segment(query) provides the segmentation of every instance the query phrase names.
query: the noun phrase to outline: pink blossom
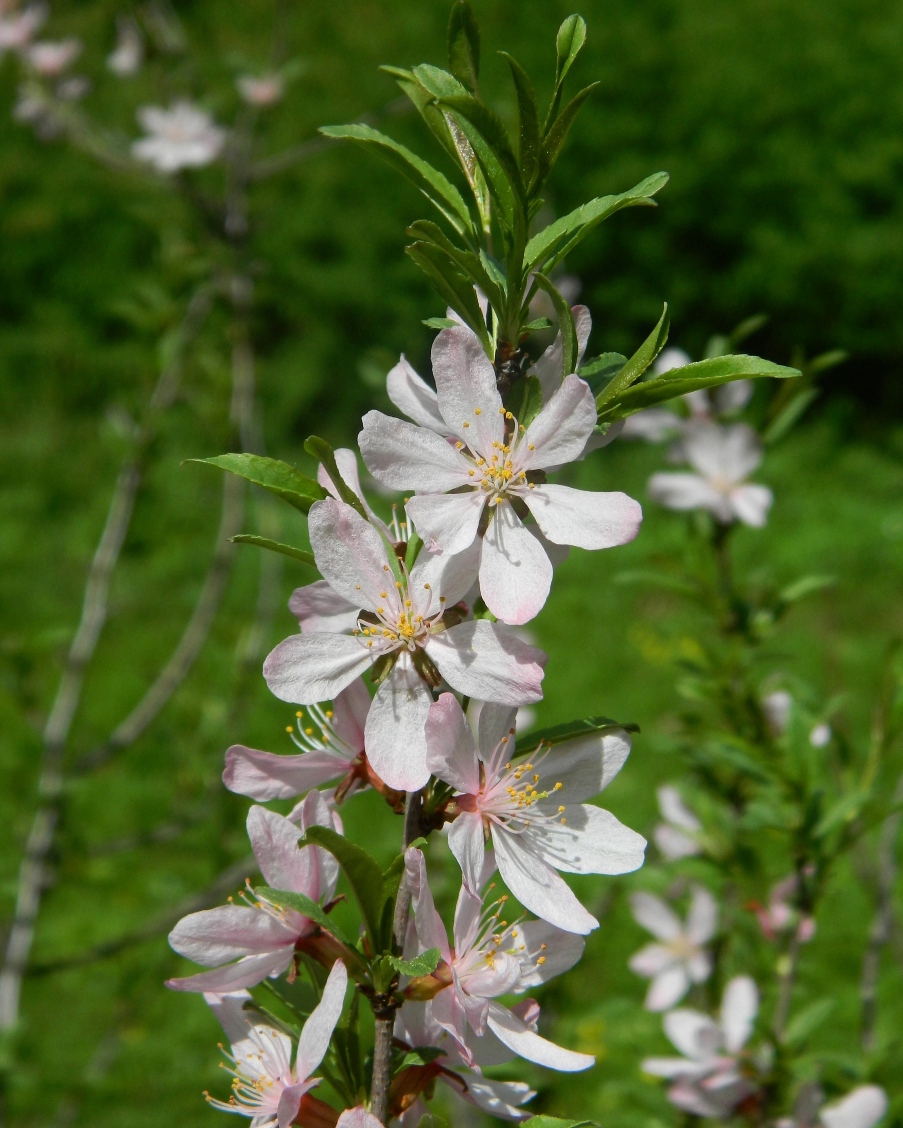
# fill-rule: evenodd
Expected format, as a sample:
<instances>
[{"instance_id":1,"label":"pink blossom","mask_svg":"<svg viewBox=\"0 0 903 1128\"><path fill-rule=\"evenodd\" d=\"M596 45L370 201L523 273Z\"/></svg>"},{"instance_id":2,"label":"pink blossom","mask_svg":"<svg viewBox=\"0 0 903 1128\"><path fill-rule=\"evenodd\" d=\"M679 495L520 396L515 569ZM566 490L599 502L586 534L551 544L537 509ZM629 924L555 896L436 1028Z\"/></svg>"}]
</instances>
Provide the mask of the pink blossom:
<instances>
[{"instance_id":1,"label":"pink blossom","mask_svg":"<svg viewBox=\"0 0 903 1128\"><path fill-rule=\"evenodd\" d=\"M484 621L461 621L466 610L454 607L472 585L476 566L473 552L445 558L422 553L409 571L398 565L398 579L389 562L389 548L377 530L349 506L332 498L313 505L308 520L313 553L334 599L326 615L318 615L320 629L305 629L281 643L267 658L263 671L271 691L282 700L306 705L333 698L377 661L383 676L366 720L365 739L369 763L389 787L413 792L428 781L424 728L432 697L429 686L442 679L461 694L512 706L539 701L545 656L497 625ZM357 612L355 626L347 633L347 612ZM311 585L319 602L325 594L322 585ZM345 601L345 612L339 612L334 597Z\"/></svg>"},{"instance_id":2,"label":"pink blossom","mask_svg":"<svg viewBox=\"0 0 903 1128\"><path fill-rule=\"evenodd\" d=\"M656 792L659 808L663 821L656 826L653 832L653 839L663 857L668 861L701 854L702 848L697 840L696 836L702 829L702 824L684 802L678 790L669 784L658 788Z\"/></svg>"},{"instance_id":3,"label":"pink blossom","mask_svg":"<svg viewBox=\"0 0 903 1128\"><path fill-rule=\"evenodd\" d=\"M667 903L657 896L641 892L632 895L631 902L634 918L641 926L653 934L659 942L646 945L631 958L629 965L634 972L652 980L645 1002L646 1010L663 1011L671 1008L684 997L692 984L705 982L712 973L712 956L705 946L715 933L717 922L717 904L709 892L697 884L692 890L692 899L686 923L682 922Z\"/></svg>"},{"instance_id":4,"label":"pink blossom","mask_svg":"<svg viewBox=\"0 0 903 1128\"><path fill-rule=\"evenodd\" d=\"M60 41L38 41L26 49L26 59L35 73L43 77L57 77L75 60L82 50L82 43L76 39L68 39Z\"/></svg>"},{"instance_id":5,"label":"pink blossom","mask_svg":"<svg viewBox=\"0 0 903 1128\"><path fill-rule=\"evenodd\" d=\"M303 1098L321 1082L314 1074L327 1052L335 1028L341 1016L348 979L344 965L339 959L332 967L319 1002L303 1026L292 1066L292 1041L287 1034L262 1023L254 1023L243 1005L251 998L242 992L205 996L223 1026L231 1045L227 1070L233 1076L232 1095L226 1102L205 1095L213 1107L252 1118L251 1128L289 1128L299 1114Z\"/></svg>"},{"instance_id":6,"label":"pink blossom","mask_svg":"<svg viewBox=\"0 0 903 1128\"><path fill-rule=\"evenodd\" d=\"M23 11L4 14L4 9L0 7L0 55L7 50L22 50L26 48L34 35L45 22L48 12L48 6L44 3L31 3Z\"/></svg>"},{"instance_id":7,"label":"pink blossom","mask_svg":"<svg viewBox=\"0 0 903 1128\"><path fill-rule=\"evenodd\" d=\"M740 1103L757 1090L740 1056L751 1034L758 1008L758 992L752 978L741 976L729 981L725 988L719 1020L715 1021L706 1015L691 1009L675 1009L664 1016L665 1033L683 1057L646 1059L642 1064L644 1072L674 1081L668 1092L669 1101L678 1108L697 1116L719 1118L728 1118Z\"/></svg>"},{"instance_id":8,"label":"pink blossom","mask_svg":"<svg viewBox=\"0 0 903 1128\"><path fill-rule=\"evenodd\" d=\"M723 428L716 424L699 424L687 430L682 445L683 454L695 472L662 472L653 475L649 482L649 494L656 501L674 510L701 509L710 511L720 523L729 524L737 520L754 527L764 526L774 497L767 487L746 482L746 478L761 462L761 444L753 430L742 423Z\"/></svg>"},{"instance_id":9,"label":"pink blossom","mask_svg":"<svg viewBox=\"0 0 903 1128\"><path fill-rule=\"evenodd\" d=\"M107 57L107 67L115 74L121 77L131 77L139 71L143 62L144 48L140 30L134 19L127 17L120 17L117 21L117 40L114 49Z\"/></svg>"},{"instance_id":10,"label":"pink blossom","mask_svg":"<svg viewBox=\"0 0 903 1128\"><path fill-rule=\"evenodd\" d=\"M511 892L530 910L563 930L585 934L598 926L598 921L584 908L557 872L618 874L633 871L643 863L645 840L606 811L582 801L602 791L620 770L630 750L630 740L623 728L571 739L554 748L515 760L515 710L485 704L480 713L477 743L460 706L452 694L446 693L431 707L426 726L427 766L434 775L454 788L456 816L449 832L449 845L462 868L464 884L473 895L479 892L488 839L492 842L499 871Z\"/></svg>"},{"instance_id":11,"label":"pink blossom","mask_svg":"<svg viewBox=\"0 0 903 1128\"><path fill-rule=\"evenodd\" d=\"M226 131L215 124L209 114L187 101L176 101L167 109L154 106L141 107L137 114L139 122L149 135L134 142L132 146L132 154L136 159L150 164L160 172L169 173L192 167L201 167L209 164L221 154L226 138Z\"/></svg>"},{"instance_id":12,"label":"pink blossom","mask_svg":"<svg viewBox=\"0 0 903 1128\"><path fill-rule=\"evenodd\" d=\"M802 916L799 910L793 903L799 890L799 878L795 875L791 875L772 887L767 907L755 901L749 905L755 912L763 932L767 939L774 940L781 934L796 928L797 939L801 943L807 943L814 937L816 929L815 920L810 916Z\"/></svg>"},{"instance_id":13,"label":"pink blossom","mask_svg":"<svg viewBox=\"0 0 903 1128\"><path fill-rule=\"evenodd\" d=\"M454 441L453 445L432 431L373 411L365 415L359 441L364 460L372 474L387 487L418 490L406 509L430 551L454 555L479 546L480 591L490 611L506 623L523 623L534 617L545 603L551 584L553 566L543 540L597 550L628 542L637 534L642 514L638 504L622 493L592 493L545 483L546 470L580 458L598 418L589 385L575 375L569 375L525 430L503 406L492 365L474 334L462 328L441 331L433 345L433 368L437 385L437 409ZM521 519L529 510L542 536L535 536Z\"/></svg>"},{"instance_id":14,"label":"pink blossom","mask_svg":"<svg viewBox=\"0 0 903 1128\"><path fill-rule=\"evenodd\" d=\"M243 100L250 105L260 108L271 106L282 99L284 92L284 84L281 78L275 74L268 74L257 77L246 75L239 76L236 80L236 86Z\"/></svg>"},{"instance_id":15,"label":"pink blossom","mask_svg":"<svg viewBox=\"0 0 903 1128\"><path fill-rule=\"evenodd\" d=\"M180 954L214 970L167 981L167 986L178 991L230 992L282 974L293 964L297 942L315 934L317 926L299 912L262 897L246 897L247 905L230 905L194 913L182 919L169 934L170 945ZM326 852L312 845L299 850L296 842L309 825L322 825L337 829L336 818L321 794L315 791L306 798L300 813L300 827L290 820L259 806L252 807L247 817L247 830L260 871L268 887L303 894L315 902L328 902L334 893L338 877L338 863Z\"/></svg>"},{"instance_id":16,"label":"pink blossom","mask_svg":"<svg viewBox=\"0 0 903 1128\"><path fill-rule=\"evenodd\" d=\"M410 847L406 854L406 872L413 892L415 929L420 952L438 947L441 958L435 973L409 985L410 998L432 998L432 1018L455 1039L463 1059L471 1066L477 1063L467 1039L468 1028L480 1039L490 1030L501 1043L517 1055L553 1069L569 1072L590 1068L594 1060L591 1056L564 1049L542 1038L522 1015L498 1002L500 995L521 993L571 968L580 958L584 945L582 938L541 921L507 923L499 919L507 897L484 910L482 900L462 886L455 911L452 945L428 887L424 857L420 851ZM482 877L492 874L495 862L489 856Z\"/></svg>"}]
</instances>

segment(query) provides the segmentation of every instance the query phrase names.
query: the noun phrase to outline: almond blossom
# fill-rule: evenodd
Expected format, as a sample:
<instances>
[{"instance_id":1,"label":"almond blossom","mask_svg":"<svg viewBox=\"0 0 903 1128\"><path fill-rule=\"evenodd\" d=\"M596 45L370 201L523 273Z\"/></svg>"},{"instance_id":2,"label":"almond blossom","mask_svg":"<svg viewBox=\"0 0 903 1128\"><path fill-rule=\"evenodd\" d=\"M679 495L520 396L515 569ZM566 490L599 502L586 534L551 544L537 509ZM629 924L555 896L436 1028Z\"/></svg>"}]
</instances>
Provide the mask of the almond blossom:
<instances>
[{"instance_id":1,"label":"almond blossom","mask_svg":"<svg viewBox=\"0 0 903 1128\"><path fill-rule=\"evenodd\" d=\"M0 6L0 55L7 50L15 50L20 51L27 47L32 38L46 20L49 9L45 3L36 2L29 5L20 12L13 11L6 15L4 7Z\"/></svg>"},{"instance_id":2,"label":"almond blossom","mask_svg":"<svg viewBox=\"0 0 903 1128\"><path fill-rule=\"evenodd\" d=\"M680 510L707 509L720 523L729 524L737 520L754 527L760 527L765 524L773 499L772 491L764 486L747 482L747 478L759 465L762 455L759 438L753 430L744 424L723 427L716 424L699 424L687 430L682 442L682 453L695 472L662 472L654 474L649 481L649 496L669 508Z\"/></svg>"},{"instance_id":3,"label":"almond blossom","mask_svg":"<svg viewBox=\"0 0 903 1128\"><path fill-rule=\"evenodd\" d=\"M341 801L366 786L375 786L385 793L387 789L371 769L365 753L365 727L371 700L364 683L359 678L336 696L333 709L327 710L318 705L309 706L307 715L299 711L297 733L289 727L292 741L302 751L296 755L279 755L239 745L232 745L227 751L223 781L229 790L263 802L294 797L331 781L341 780L335 792L335 801Z\"/></svg>"},{"instance_id":4,"label":"almond blossom","mask_svg":"<svg viewBox=\"0 0 903 1128\"><path fill-rule=\"evenodd\" d=\"M254 1023L251 1015L242 1008L249 997L240 993L205 996L222 1024L231 1044L227 1070L233 1077L231 1098L225 1102L205 1095L212 1107L251 1118L251 1128L287 1128L295 1122L307 1094L320 1083L321 1079L313 1076L327 1052L333 1032L341 1016L348 979L344 964L337 959L329 973L321 999L306 1021L299 1037L295 1059L292 1066L292 1039L284 1032L262 1023Z\"/></svg>"},{"instance_id":5,"label":"almond blossom","mask_svg":"<svg viewBox=\"0 0 903 1128\"><path fill-rule=\"evenodd\" d=\"M701 886L694 885L687 919L685 925L664 900L649 893L640 892L632 895L631 902L634 919L655 936L659 943L648 944L631 958L629 966L636 974L652 979L644 1006L651 1011L663 1011L671 1008L684 997L692 984L705 982L712 973L712 956L705 946L715 933L717 925L717 904L709 892Z\"/></svg>"},{"instance_id":6,"label":"almond blossom","mask_svg":"<svg viewBox=\"0 0 903 1128\"><path fill-rule=\"evenodd\" d=\"M474 895L479 893L488 843L491 839L500 874L508 887L524 906L564 931L587 934L599 923L584 907L557 872L618 874L632 871L642 865L646 841L606 811L582 801L601 792L616 775L629 755L630 740L623 728L574 738L550 749L515 760L515 709L484 705L480 713L477 742L458 701L447 692L431 707L426 726L427 765L434 776L455 788L453 808L457 813L448 835L449 846L461 866L465 886Z\"/></svg>"},{"instance_id":7,"label":"almond blossom","mask_svg":"<svg viewBox=\"0 0 903 1128\"><path fill-rule=\"evenodd\" d=\"M647 1059L641 1064L644 1072L674 1081L667 1094L671 1103L681 1110L703 1117L726 1118L747 1098L756 1092L757 1086L749 1070L741 1060L741 1054L751 1034L758 1009L758 992L752 978L740 976L730 980L725 987L719 1021L691 1009L677 1009L664 1015L664 1032L684 1057Z\"/></svg>"},{"instance_id":8,"label":"almond blossom","mask_svg":"<svg viewBox=\"0 0 903 1128\"><path fill-rule=\"evenodd\" d=\"M307 629L281 643L266 659L263 672L271 690L279 699L305 705L332 698L374 664L381 680L366 721L365 733L368 761L389 787L413 792L428 782L424 728L432 699L430 688L443 681L462 694L511 706L539 701L545 656L501 627L485 621L464 621L467 609L455 606L473 584L475 568L474 552L441 558L422 552L409 571L395 558L390 565L389 547L374 527L346 504L331 498L314 504L309 515L310 540L318 568L335 595L357 613L356 626L347 634L346 622L319 630Z\"/></svg>"},{"instance_id":9,"label":"almond blossom","mask_svg":"<svg viewBox=\"0 0 903 1128\"><path fill-rule=\"evenodd\" d=\"M27 61L33 71L41 77L55 77L61 74L78 56L83 48L81 42L75 38L58 41L39 41L32 44L25 52Z\"/></svg>"},{"instance_id":10,"label":"almond blossom","mask_svg":"<svg viewBox=\"0 0 903 1128\"><path fill-rule=\"evenodd\" d=\"M259 895L245 895L246 905L230 905L194 913L183 918L169 934L169 943L176 952L214 970L167 981L167 986L176 991L227 992L253 985L287 971L292 964L298 942L317 933L317 925L302 914ZM298 850L298 838L311 824L338 829L335 816L319 791L310 793L302 806L299 825L261 806L252 806L247 819L247 830L261 875L270 888L303 894L315 902L328 902L334 895L338 877L338 864L329 853L311 845Z\"/></svg>"},{"instance_id":11,"label":"almond blossom","mask_svg":"<svg viewBox=\"0 0 903 1128\"><path fill-rule=\"evenodd\" d=\"M413 895L415 930L420 952L438 947L441 959L433 974L411 982L406 990L410 999L431 999L433 1019L455 1039L464 1060L473 1067L477 1061L467 1041L468 1028L480 1038L490 1031L503 1045L521 1057L556 1070L570 1072L587 1069L595 1062L591 1056L564 1049L542 1038L520 1014L497 1001L502 994L521 993L569 969L579 960L585 944L579 936L561 931L543 921L509 922L499 920L507 897L484 909L482 899L462 886L457 902L453 930L453 944L436 909L428 883L423 853L410 847L405 854L406 873ZM484 879L494 871L494 861L489 857L483 871Z\"/></svg>"},{"instance_id":12,"label":"almond blossom","mask_svg":"<svg viewBox=\"0 0 903 1128\"><path fill-rule=\"evenodd\" d=\"M801 914L795 903L801 882L795 873L774 885L770 893L768 903L764 906L757 902L752 902L748 905L756 914L763 932L767 939L774 941L779 935L795 929L797 942L806 944L814 937L816 930L816 923L813 917ZM814 867L807 867L806 876L814 875Z\"/></svg>"},{"instance_id":13,"label":"almond blossom","mask_svg":"<svg viewBox=\"0 0 903 1128\"><path fill-rule=\"evenodd\" d=\"M663 785L657 789L656 795L662 820L653 830L653 839L662 856L668 861L701 854L703 849L695 837L703 828L699 820L684 802L678 790L670 785Z\"/></svg>"},{"instance_id":14,"label":"almond blossom","mask_svg":"<svg viewBox=\"0 0 903 1128\"><path fill-rule=\"evenodd\" d=\"M260 108L271 106L280 101L284 94L284 82L278 74L267 74L261 76L241 75L236 80L236 86L242 99L248 104Z\"/></svg>"},{"instance_id":15,"label":"almond blossom","mask_svg":"<svg viewBox=\"0 0 903 1128\"><path fill-rule=\"evenodd\" d=\"M107 56L106 63L109 70L121 77L131 77L140 71L144 55L144 46L140 30L135 20L129 17L120 17L117 21L117 40L113 51Z\"/></svg>"},{"instance_id":16,"label":"almond blossom","mask_svg":"<svg viewBox=\"0 0 903 1128\"><path fill-rule=\"evenodd\" d=\"M132 154L136 159L150 164L160 172L171 173L186 168L204 167L214 161L222 152L226 138L226 131L215 124L210 115L188 101L175 101L168 109L155 106L141 107L137 113L139 122L149 135L134 142L132 146Z\"/></svg>"},{"instance_id":17,"label":"almond blossom","mask_svg":"<svg viewBox=\"0 0 903 1128\"><path fill-rule=\"evenodd\" d=\"M862 1085L851 1091L847 1096L836 1102L823 1107L819 1113L819 1119L825 1128L873 1128L888 1110L888 1099L885 1090L878 1085Z\"/></svg>"},{"instance_id":18,"label":"almond blossom","mask_svg":"<svg viewBox=\"0 0 903 1128\"><path fill-rule=\"evenodd\" d=\"M587 383L570 374L526 429L505 408L496 386L495 370L474 334L462 328L444 329L433 343L432 358L437 387L437 410L454 442L449 442L433 431L372 411L365 416L358 444L370 473L388 487L418 491L407 503L408 513L430 552L453 555L478 547L480 592L491 612L506 623L525 623L541 611L550 590L553 566L543 541L598 550L629 542L638 532L642 514L640 505L622 493L591 493L545 482L547 470L580 458L598 420L594 400ZM522 520L531 513L541 535L534 535Z\"/></svg>"},{"instance_id":19,"label":"almond blossom","mask_svg":"<svg viewBox=\"0 0 903 1128\"><path fill-rule=\"evenodd\" d=\"M478 1064L472 1068L453 1037L437 1022L432 1013L432 1003L407 1001L397 1014L395 1026L395 1041L408 1049L441 1049L442 1055L424 1065L412 1065L403 1070L393 1082L390 1104L402 1125L417 1125L428 1110L420 1095L429 1096L436 1081L444 1083L454 1094L492 1116L515 1121L525 1120L528 1115L521 1107L536 1094L526 1083L494 1080L482 1076ZM492 1064L498 1064L515 1056L498 1042L499 1053ZM469 1038L470 1053L476 1057L480 1048L471 1044L480 1040ZM491 1033L483 1036L485 1041L494 1038Z\"/></svg>"}]
</instances>

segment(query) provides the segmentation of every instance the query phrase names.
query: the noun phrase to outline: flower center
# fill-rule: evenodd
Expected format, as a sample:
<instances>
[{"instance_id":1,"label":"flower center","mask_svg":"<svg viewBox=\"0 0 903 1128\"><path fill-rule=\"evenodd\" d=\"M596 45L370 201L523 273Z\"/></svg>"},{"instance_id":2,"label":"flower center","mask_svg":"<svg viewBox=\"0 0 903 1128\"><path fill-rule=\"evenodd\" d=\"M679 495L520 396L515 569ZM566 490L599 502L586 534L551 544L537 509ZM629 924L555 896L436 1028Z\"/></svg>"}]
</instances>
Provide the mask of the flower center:
<instances>
[{"instance_id":1,"label":"flower center","mask_svg":"<svg viewBox=\"0 0 903 1128\"><path fill-rule=\"evenodd\" d=\"M533 444L528 444L525 451L519 424L511 412L501 407L499 411L506 419L507 442L492 441L491 450L481 453L471 444L459 439L455 443L456 448L473 466L468 472L474 488L488 494L488 505L496 505L512 496L520 495L534 486L527 480L526 468L528 455L534 448ZM468 430L471 423L464 421L462 429ZM474 408L474 415L479 416L482 409Z\"/></svg>"},{"instance_id":2,"label":"flower center","mask_svg":"<svg viewBox=\"0 0 903 1128\"><path fill-rule=\"evenodd\" d=\"M542 787L542 768L549 750L543 752L541 744L536 750L539 755L518 763L504 760L514 728L502 738L484 767L485 778L479 794L473 799L474 807L482 813L485 825L490 826L493 822L504 824L510 829L521 831L531 826L556 822L566 824L565 805L561 804L543 809L536 805L553 797L564 786L561 781Z\"/></svg>"},{"instance_id":3,"label":"flower center","mask_svg":"<svg viewBox=\"0 0 903 1128\"><path fill-rule=\"evenodd\" d=\"M436 598L430 584L424 584L421 591L412 591L410 579L402 563L403 580L395 581L395 594L387 590L380 592L380 599L386 601L377 605L375 612L362 612L352 633L368 648L384 654L402 648L412 652L425 645L431 631L444 614L446 598L442 595ZM386 564L386 572L391 571Z\"/></svg>"}]
</instances>

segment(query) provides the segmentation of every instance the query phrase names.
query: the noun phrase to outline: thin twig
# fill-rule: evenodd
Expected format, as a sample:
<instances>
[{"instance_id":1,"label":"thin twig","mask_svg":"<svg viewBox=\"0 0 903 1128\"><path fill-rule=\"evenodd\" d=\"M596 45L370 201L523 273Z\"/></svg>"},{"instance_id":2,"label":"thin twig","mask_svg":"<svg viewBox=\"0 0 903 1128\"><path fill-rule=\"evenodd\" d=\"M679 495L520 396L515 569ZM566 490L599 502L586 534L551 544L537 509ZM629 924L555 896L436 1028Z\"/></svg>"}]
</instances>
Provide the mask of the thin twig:
<instances>
[{"instance_id":1,"label":"thin twig","mask_svg":"<svg viewBox=\"0 0 903 1128\"><path fill-rule=\"evenodd\" d=\"M217 904L228 891L242 885L245 878L255 871L256 863L254 857L249 855L232 864L225 870L205 889L187 896L141 927L116 939L102 943L77 954L33 964L28 970L28 977L37 977L80 967L114 956L122 951L155 938L169 931L174 924L184 916Z\"/></svg>"}]
</instances>

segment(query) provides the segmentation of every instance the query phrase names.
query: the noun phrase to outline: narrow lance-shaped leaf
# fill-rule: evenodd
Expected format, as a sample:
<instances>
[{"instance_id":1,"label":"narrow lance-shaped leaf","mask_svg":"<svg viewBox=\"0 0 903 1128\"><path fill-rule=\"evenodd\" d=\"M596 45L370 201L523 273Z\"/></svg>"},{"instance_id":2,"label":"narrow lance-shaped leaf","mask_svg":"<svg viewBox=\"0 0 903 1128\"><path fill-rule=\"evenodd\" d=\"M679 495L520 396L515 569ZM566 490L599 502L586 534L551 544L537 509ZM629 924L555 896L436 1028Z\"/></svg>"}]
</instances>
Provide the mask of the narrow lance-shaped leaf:
<instances>
[{"instance_id":1,"label":"narrow lance-shaped leaf","mask_svg":"<svg viewBox=\"0 0 903 1128\"><path fill-rule=\"evenodd\" d=\"M710 359L675 369L654 378L627 388L609 399L599 411L600 421L613 420L631 415L636 412L699 389L706 389L739 379L768 377L782 379L799 377L798 370L755 357L741 354Z\"/></svg>"},{"instance_id":2,"label":"narrow lance-shaped leaf","mask_svg":"<svg viewBox=\"0 0 903 1128\"><path fill-rule=\"evenodd\" d=\"M453 75L473 94L477 94L480 60L480 32L477 20L469 3L465 0L459 0L453 5L450 15L448 30L448 50L449 68Z\"/></svg>"},{"instance_id":3,"label":"narrow lance-shaped leaf","mask_svg":"<svg viewBox=\"0 0 903 1128\"><path fill-rule=\"evenodd\" d=\"M359 498L343 479L337 465L333 449L327 441L313 434L305 442L304 449L321 463L343 501L357 511L366 520L370 520Z\"/></svg>"},{"instance_id":4,"label":"narrow lance-shaped leaf","mask_svg":"<svg viewBox=\"0 0 903 1128\"><path fill-rule=\"evenodd\" d=\"M204 459L188 459L187 462L214 466L243 478L284 500L303 513L307 513L313 503L326 497L326 492L316 481L305 476L285 462L252 454L225 454Z\"/></svg>"},{"instance_id":5,"label":"narrow lance-shaped leaf","mask_svg":"<svg viewBox=\"0 0 903 1128\"><path fill-rule=\"evenodd\" d=\"M445 217L453 227L463 235L472 232L473 224L465 201L453 184L441 173L404 146L367 125L353 124L349 125L321 127L320 132L329 137L349 140L371 147L385 160L411 180Z\"/></svg>"},{"instance_id":6,"label":"narrow lance-shaped leaf","mask_svg":"<svg viewBox=\"0 0 903 1128\"><path fill-rule=\"evenodd\" d=\"M519 756L535 751L539 745L554 745L573 738L601 732L610 729L621 729L634 733L639 733L639 726L634 723L622 723L604 716L586 717L535 731L517 740L517 752Z\"/></svg>"},{"instance_id":7,"label":"narrow lance-shaped leaf","mask_svg":"<svg viewBox=\"0 0 903 1128\"><path fill-rule=\"evenodd\" d=\"M385 898L383 875L377 863L360 847L330 828L316 825L309 827L298 846L315 845L322 847L336 858L348 881L357 904L374 952L382 951L384 937L381 933L381 920Z\"/></svg>"},{"instance_id":8,"label":"narrow lance-shaped leaf","mask_svg":"<svg viewBox=\"0 0 903 1128\"><path fill-rule=\"evenodd\" d=\"M443 253L450 261L487 295L492 306L497 309L504 305L505 295L504 289L494 274L490 273L480 256L454 245L436 224L426 221L416 221L407 229L406 234L419 242L429 242Z\"/></svg>"},{"instance_id":9,"label":"narrow lance-shaped leaf","mask_svg":"<svg viewBox=\"0 0 903 1128\"><path fill-rule=\"evenodd\" d=\"M558 317L563 346L562 379L576 371L579 347L574 319L568 303L549 279L543 273L535 272L533 277L536 284L548 294L552 302Z\"/></svg>"},{"instance_id":10,"label":"narrow lance-shaped leaf","mask_svg":"<svg viewBox=\"0 0 903 1128\"><path fill-rule=\"evenodd\" d=\"M437 106L435 94L428 90L411 70L385 65L379 69L393 77L401 90L408 97L436 138L443 146L452 158L458 160L458 152L447 123L446 116Z\"/></svg>"},{"instance_id":11,"label":"narrow lance-shaped leaf","mask_svg":"<svg viewBox=\"0 0 903 1128\"><path fill-rule=\"evenodd\" d=\"M418 241L406 248L406 253L429 277L434 287L447 304L453 308L467 325L476 333L488 355L492 356L492 343L471 281L449 262L448 258L432 244Z\"/></svg>"},{"instance_id":12,"label":"narrow lance-shaped leaf","mask_svg":"<svg viewBox=\"0 0 903 1128\"><path fill-rule=\"evenodd\" d=\"M622 370L628 359L620 353L604 353L581 365L578 369L578 373L589 385L595 396Z\"/></svg>"},{"instance_id":13,"label":"narrow lance-shaped leaf","mask_svg":"<svg viewBox=\"0 0 903 1128\"><path fill-rule=\"evenodd\" d=\"M622 193L597 198L583 205L552 223L534 236L527 245L525 253L526 270L542 269L547 273L598 225L611 215L625 207L640 206L656 206L652 198L668 181L668 173L658 171L634 187Z\"/></svg>"},{"instance_id":14,"label":"narrow lance-shaped leaf","mask_svg":"<svg viewBox=\"0 0 903 1128\"><path fill-rule=\"evenodd\" d=\"M586 38L586 24L582 17L577 14L572 14L563 21L556 36L556 68L554 92L543 128L544 135L548 132L558 113L562 96L564 80L582 48Z\"/></svg>"},{"instance_id":15,"label":"narrow lance-shaped leaf","mask_svg":"<svg viewBox=\"0 0 903 1128\"><path fill-rule=\"evenodd\" d=\"M585 1120L578 1121L561 1119L545 1115L531 1117L531 1118L525 1122L524 1128L598 1128L596 1122Z\"/></svg>"},{"instance_id":16,"label":"narrow lance-shaped leaf","mask_svg":"<svg viewBox=\"0 0 903 1128\"><path fill-rule=\"evenodd\" d=\"M600 415L600 419L609 417L603 410L641 377L653 363L663 348L667 340L670 321L666 303L661 317L653 330L640 347L619 372L597 396L596 402Z\"/></svg>"},{"instance_id":17,"label":"narrow lance-shaped leaf","mask_svg":"<svg viewBox=\"0 0 903 1128\"><path fill-rule=\"evenodd\" d=\"M266 538L250 534L239 534L231 538L232 542L237 543L250 544L290 557L316 569L316 562L311 552Z\"/></svg>"},{"instance_id":18,"label":"narrow lance-shaped leaf","mask_svg":"<svg viewBox=\"0 0 903 1128\"><path fill-rule=\"evenodd\" d=\"M594 82L579 92L567 105L553 122L546 135L540 150L537 182L543 185L555 164L570 130L578 114L587 99L600 84Z\"/></svg>"},{"instance_id":19,"label":"narrow lance-shaped leaf","mask_svg":"<svg viewBox=\"0 0 903 1128\"><path fill-rule=\"evenodd\" d=\"M541 140L540 131L539 113L535 93L529 77L517 61L505 52L501 52L509 65L514 83L518 102L519 118L519 160L524 185L529 187L537 170Z\"/></svg>"}]
</instances>

